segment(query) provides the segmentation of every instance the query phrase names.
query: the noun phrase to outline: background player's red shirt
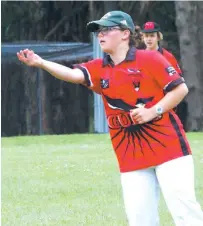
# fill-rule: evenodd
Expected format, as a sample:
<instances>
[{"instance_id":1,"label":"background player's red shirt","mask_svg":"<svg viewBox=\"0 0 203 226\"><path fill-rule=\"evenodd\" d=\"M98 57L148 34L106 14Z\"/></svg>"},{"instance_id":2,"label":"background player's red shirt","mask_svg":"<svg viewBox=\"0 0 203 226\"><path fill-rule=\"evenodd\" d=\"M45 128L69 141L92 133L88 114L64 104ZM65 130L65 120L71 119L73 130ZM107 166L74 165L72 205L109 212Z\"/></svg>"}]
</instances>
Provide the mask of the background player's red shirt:
<instances>
[{"instance_id":1,"label":"background player's red shirt","mask_svg":"<svg viewBox=\"0 0 203 226\"><path fill-rule=\"evenodd\" d=\"M136 124L130 116L129 111L134 108L139 107L144 107L149 108L154 105L168 92L180 84L184 82L184 80L164 57L158 51L138 50L131 48L128 53L125 60L118 65L114 65L108 55L103 59L98 59L81 64L77 66L85 73L86 85L92 90L102 95L112 143L118 160L121 172L125 172L157 165L175 158L190 154L192 154L184 132L181 122L173 110L163 114L162 118L158 120L154 120L144 124Z\"/></svg>"},{"instance_id":2,"label":"background player's red shirt","mask_svg":"<svg viewBox=\"0 0 203 226\"><path fill-rule=\"evenodd\" d=\"M173 54L168 51L165 49L161 47L160 46L158 50L162 55L163 53L163 55L168 61L175 69L182 77L182 72L176 59Z\"/></svg>"}]
</instances>

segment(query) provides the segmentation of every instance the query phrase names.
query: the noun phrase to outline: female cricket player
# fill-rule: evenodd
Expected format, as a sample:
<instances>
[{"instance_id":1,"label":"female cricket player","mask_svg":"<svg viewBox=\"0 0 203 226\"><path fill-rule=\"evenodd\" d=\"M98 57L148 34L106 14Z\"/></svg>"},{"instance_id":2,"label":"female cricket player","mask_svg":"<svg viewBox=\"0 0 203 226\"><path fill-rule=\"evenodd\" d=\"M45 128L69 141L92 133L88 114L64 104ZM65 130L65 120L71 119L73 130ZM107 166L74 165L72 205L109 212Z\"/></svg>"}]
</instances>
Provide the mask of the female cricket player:
<instances>
[{"instance_id":1,"label":"female cricket player","mask_svg":"<svg viewBox=\"0 0 203 226\"><path fill-rule=\"evenodd\" d=\"M43 59L31 50L25 49L17 53L18 59L27 65L41 68L47 71L52 75L61 80L78 84L82 84L102 96L111 139L120 170L124 201L128 221L130 226L155 226L159 225L158 207L159 193L160 187L168 207L177 226L203 226L203 214L195 196L193 162L191 150L180 120L172 109L187 95L188 89L183 79L172 66L161 54L156 51L137 50L133 47L134 43L133 38L135 28L131 17L127 14L121 11L111 11L103 16L100 20L92 21L87 24L87 29L91 32L95 32L101 47L105 54L104 59L97 59L77 65L73 69Z\"/></svg>"}]
</instances>

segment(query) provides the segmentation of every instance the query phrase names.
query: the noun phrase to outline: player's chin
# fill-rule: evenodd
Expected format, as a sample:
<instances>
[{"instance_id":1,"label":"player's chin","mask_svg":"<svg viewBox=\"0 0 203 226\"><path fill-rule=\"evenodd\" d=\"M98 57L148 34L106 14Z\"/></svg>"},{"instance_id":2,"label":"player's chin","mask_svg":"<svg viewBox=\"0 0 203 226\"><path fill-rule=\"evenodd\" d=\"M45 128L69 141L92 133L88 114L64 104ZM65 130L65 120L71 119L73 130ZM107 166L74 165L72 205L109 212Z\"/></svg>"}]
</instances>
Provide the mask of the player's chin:
<instances>
[{"instance_id":1,"label":"player's chin","mask_svg":"<svg viewBox=\"0 0 203 226\"><path fill-rule=\"evenodd\" d=\"M103 47L101 47L101 50L105 53L111 54L112 53L112 49Z\"/></svg>"},{"instance_id":2,"label":"player's chin","mask_svg":"<svg viewBox=\"0 0 203 226\"><path fill-rule=\"evenodd\" d=\"M106 53L111 53L111 48L106 47L108 46L102 46L101 44L101 50Z\"/></svg>"}]
</instances>

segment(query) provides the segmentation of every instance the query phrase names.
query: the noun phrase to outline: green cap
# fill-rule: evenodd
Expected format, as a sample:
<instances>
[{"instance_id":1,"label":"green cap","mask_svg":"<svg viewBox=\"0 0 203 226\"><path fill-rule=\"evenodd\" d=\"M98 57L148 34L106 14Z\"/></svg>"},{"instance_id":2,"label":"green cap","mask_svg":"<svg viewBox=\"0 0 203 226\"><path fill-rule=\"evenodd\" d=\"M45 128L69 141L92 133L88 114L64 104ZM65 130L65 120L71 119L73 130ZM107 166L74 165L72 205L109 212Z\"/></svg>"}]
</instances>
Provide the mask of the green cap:
<instances>
[{"instance_id":1,"label":"green cap","mask_svg":"<svg viewBox=\"0 0 203 226\"><path fill-rule=\"evenodd\" d=\"M91 32L94 32L98 30L99 28L99 26L103 26L107 27L114 26L124 26L128 29L133 33L134 33L135 27L132 19L130 15L124 12L120 11L111 11L107 13L99 20L93 21L92 21L87 24L87 30Z\"/></svg>"}]
</instances>

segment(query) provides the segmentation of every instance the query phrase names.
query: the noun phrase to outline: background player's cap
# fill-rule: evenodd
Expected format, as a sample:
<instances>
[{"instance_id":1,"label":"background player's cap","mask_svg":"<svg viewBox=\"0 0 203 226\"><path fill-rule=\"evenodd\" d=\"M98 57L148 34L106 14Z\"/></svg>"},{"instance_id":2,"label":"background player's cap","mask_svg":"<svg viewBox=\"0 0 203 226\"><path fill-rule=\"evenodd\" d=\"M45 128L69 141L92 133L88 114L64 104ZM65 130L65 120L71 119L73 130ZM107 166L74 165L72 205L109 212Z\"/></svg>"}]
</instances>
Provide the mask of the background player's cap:
<instances>
[{"instance_id":1,"label":"background player's cap","mask_svg":"<svg viewBox=\"0 0 203 226\"><path fill-rule=\"evenodd\" d=\"M159 34L160 41L161 40L163 40L163 33L162 35L160 25L154 22L146 22L142 27L142 28L141 32L144 33L149 33L158 32Z\"/></svg>"},{"instance_id":2,"label":"background player's cap","mask_svg":"<svg viewBox=\"0 0 203 226\"><path fill-rule=\"evenodd\" d=\"M93 21L92 21L87 24L87 30L91 32L96 32L99 28L99 26L111 27L112 26L123 26L130 30L133 34L134 33L135 27L132 19L130 15L124 12L120 11L111 11L107 13L99 20Z\"/></svg>"},{"instance_id":3,"label":"background player's cap","mask_svg":"<svg viewBox=\"0 0 203 226\"><path fill-rule=\"evenodd\" d=\"M159 24L158 24L154 22L146 22L142 27L142 33L148 33L157 32L161 32L161 28L160 28Z\"/></svg>"}]
</instances>

